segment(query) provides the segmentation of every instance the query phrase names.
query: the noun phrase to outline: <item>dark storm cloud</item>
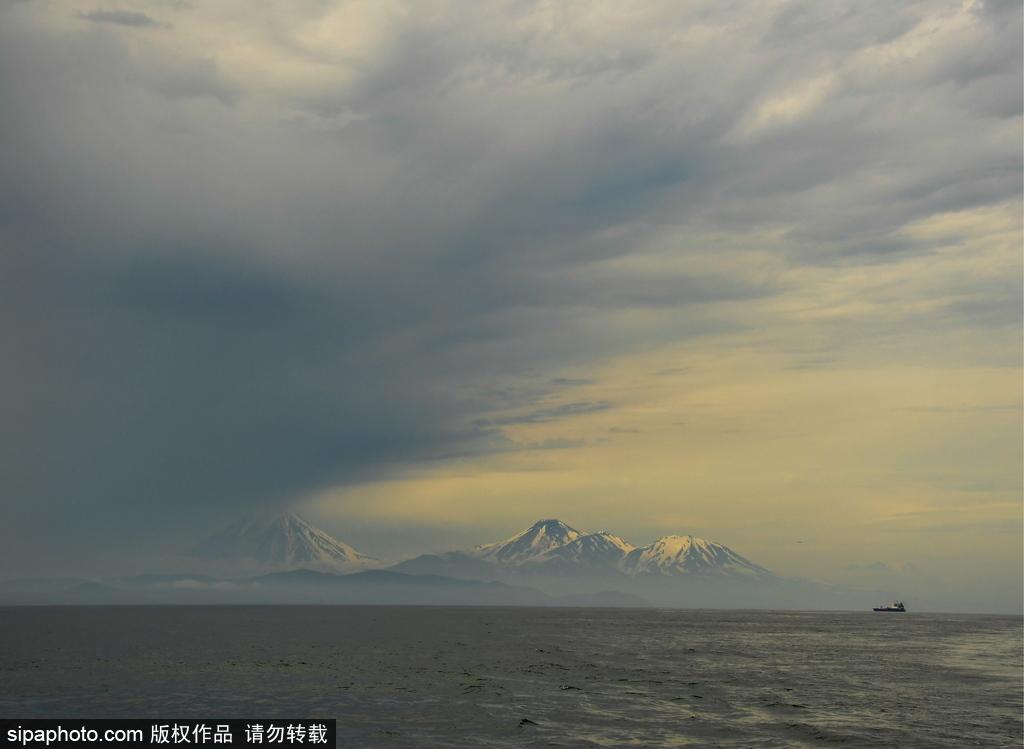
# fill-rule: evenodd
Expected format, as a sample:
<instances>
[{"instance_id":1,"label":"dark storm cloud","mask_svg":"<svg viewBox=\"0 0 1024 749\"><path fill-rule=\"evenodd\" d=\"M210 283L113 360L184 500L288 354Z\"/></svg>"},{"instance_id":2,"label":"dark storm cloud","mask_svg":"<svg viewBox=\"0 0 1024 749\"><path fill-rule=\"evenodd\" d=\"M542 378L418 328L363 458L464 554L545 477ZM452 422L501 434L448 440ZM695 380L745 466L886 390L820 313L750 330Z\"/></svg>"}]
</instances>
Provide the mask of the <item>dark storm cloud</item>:
<instances>
[{"instance_id":1,"label":"dark storm cloud","mask_svg":"<svg viewBox=\"0 0 1024 749\"><path fill-rule=\"evenodd\" d=\"M247 507L289 499L298 488L369 478L394 460L423 460L471 453L501 442L498 433L459 422L466 409L446 393L445 375L426 341L377 349L387 329L369 318L373 305L346 299L343 291L323 295L244 267L166 260L79 264L50 257L36 273L54 287L18 327L33 338L22 354L38 349L35 362L21 360L25 369L7 389L6 412L19 422L38 426L37 434L9 433L4 474L13 486L38 495L33 511L84 512L86 518L121 524L168 512L193 512L209 505Z\"/></svg>"},{"instance_id":2,"label":"dark storm cloud","mask_svg":"<svg viewBox=\"0 0 1024 749\"><path fill-rule=\"evenodd\" d=\"M929 14L952 6L884 3L790 3L779 14L748 18L712 4L691 12L667 2L631 24L535 21L530 3L500 12L471 4L366 21L387 28L364 55L301 35L324 20L329 5L254 15L244 30L180 7L166 47L133 48L106 26L153 27L159 22L137 10L83 11L73 30L51 24L33 3L7 7L0 25L0 242L0 326L11 362L2 374L0 452L5 508L10 519L66 523L59 539L236 512L255 505L283 505L323 486L369 480L427 461L505 450L570 448L577 443L556 439L518 447L500 431L503 424L552 422L613 407L602 399L548 405L560 391L586 382L559 373L645 347L744 327L743 304L782 293L783 281L719 261L718 236L767 228L784 237L786 262L824 266L928 251L899 231L931 213L993 203L1020 193L1016 143L988 121L1018 113L1020 95L1002 84L1019 80L1019 7L985 4L983 30L964 44L911 56L897 77L843 65L870 46L898 42ZM835 72L826 104L790 116L781 101L827 69ZM947 314L981 325L1006 317L1011 293L990 304L951 301ZM246 35L255 61L224 54L208 40ZM708 47L707 27L725 35Z\"/></svg>"}]
</instances>

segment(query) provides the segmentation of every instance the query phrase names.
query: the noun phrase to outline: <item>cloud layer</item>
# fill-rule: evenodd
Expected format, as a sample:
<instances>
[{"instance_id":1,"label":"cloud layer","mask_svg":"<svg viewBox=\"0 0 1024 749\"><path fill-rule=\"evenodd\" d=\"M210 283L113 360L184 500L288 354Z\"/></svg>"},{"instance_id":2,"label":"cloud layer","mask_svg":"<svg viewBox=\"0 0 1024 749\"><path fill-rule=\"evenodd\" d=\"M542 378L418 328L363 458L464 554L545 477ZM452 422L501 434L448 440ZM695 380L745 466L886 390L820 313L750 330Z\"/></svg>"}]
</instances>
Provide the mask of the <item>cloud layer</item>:
<instances>
[{"instance_id":1,"label":"cloud layer","mask_svg":"<svg viewBox=\"0 0 1024 749\"><path fill-rule=\"evenodd\" d=\"M4 496L11 519L97 534L292 503L319 491L404 476L438 462L591 444L595 436L558 431L566 421L616 412L627 398L589 383L591 371L654 352L745 341L783 355L782 367L817 370L852 360L944 369L1019 366L1021 127L1021 9L1011 2L532 3L367 2L194 5L153 1L100 9L73 3L13 3L0 9L0 240L0 321L9 360L0 392L5 417L0 439ZM516 425L549 428L546 434L516 434Z\"/></svg>"}]
</instances>

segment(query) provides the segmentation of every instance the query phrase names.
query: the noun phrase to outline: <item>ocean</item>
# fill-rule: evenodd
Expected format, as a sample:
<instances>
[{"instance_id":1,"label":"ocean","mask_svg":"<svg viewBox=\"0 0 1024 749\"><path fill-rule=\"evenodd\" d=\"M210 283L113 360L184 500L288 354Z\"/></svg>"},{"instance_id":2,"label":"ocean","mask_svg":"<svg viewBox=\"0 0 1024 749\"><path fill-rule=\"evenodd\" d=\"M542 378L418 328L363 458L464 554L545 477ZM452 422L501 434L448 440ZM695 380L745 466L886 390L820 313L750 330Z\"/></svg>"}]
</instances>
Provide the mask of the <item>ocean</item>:
<instances>
[{"instance_id":1,"label":"ocean","mask_svg":"<svg viewBox=\"0 0 1024 749\"><path fill-rule=\"evenodd\" d=\"M206 607L0 607L0 718L77 718L337 718L338 747L802 747L806 746L1021 747L1024 679L1022 617L1008 616L807 612L445 607Z\"/></svg>"}]
</instances>

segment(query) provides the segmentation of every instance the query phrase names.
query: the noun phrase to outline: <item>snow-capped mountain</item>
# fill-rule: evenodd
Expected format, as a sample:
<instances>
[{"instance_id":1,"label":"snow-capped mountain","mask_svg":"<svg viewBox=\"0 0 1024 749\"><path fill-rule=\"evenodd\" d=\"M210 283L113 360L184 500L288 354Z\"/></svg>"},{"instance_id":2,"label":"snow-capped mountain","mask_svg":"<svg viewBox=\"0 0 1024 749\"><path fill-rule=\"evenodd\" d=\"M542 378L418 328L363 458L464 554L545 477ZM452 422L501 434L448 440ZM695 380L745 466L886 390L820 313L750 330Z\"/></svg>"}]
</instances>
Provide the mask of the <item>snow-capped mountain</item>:
<instances>
[{"instance_id":1,"label":"snow-capped mountain","mask_svg":"<svg viewBox=\"0 0 1024 749\"><path fill-rule=\"evenodd\" d=\"M723 545L690 535L668 535L647 546L633 549L625 555L619 569L632 576L649 575L669 576L688 575L721 575L733 577L757 577L771 575L768 570L750 561Z\"/></svg>"},{"instance_id":2,"label":"snow-capped mountain","mask_svg":"<svg viewBox=\"0 0 1024 749\"><path fill-rule=\"evenodd\" d=\"M638 547L607 531L592 533L578 530L556 519L544 519L506 540L478 546L468 551L455 551L440 555L424 555L401 563L392 569L413 574L442 574L465 578L488 579L506 579L526 576L537 578L547 575L621 578L728 578L763 579L773 574L721 544L692 536L666 536L647 546Z\"/></svg>"},{"instance_id":3,"label":"snow-capped mountain","mask_svg":"<svg viewBox=\"0 0 1024 749\"><path fill-rule=\"evenodd\" d=\"M354 572L380 566L379 560L359 552L351 546L332 537L292 512L275 515L256 515L229 527L198 544L193 551L194 555L209 560L219 560L233 562L250 562L267 569L290 570L303 568L333 572Z\"/></svg>"},{"instance_id":4,"label":"snow-capped mountain","mask_svg":"<svg viewBox=\"0 0 1024 749\"><path fill-rule=\"evenodd\" d=\"M522 566L524 572L590 570L616 571L622 561L635 547L620 537L606 531L601 531L578 536L572 541L550 549L526 561Z\"/></svg>"},{"instance_id":5,"label":"snow-capped mountain","mask_svg":"<svg viewBox=\"0 0 1024 749\"><path fill-rule=\"evenodd\" d=\"M472 556L502 565L518 565L537 558L545 553L564 546L581 538L581 532L556 519L545 519L537 522L527 529L503 541L477 546L469 552Z\"/></svg>"},{"instance_id":6,"label":"snow-capped mountain","mask_svg":"<svg viewBox=\"0 0 1024 749\"><path fill-rule=\"evenodd\" d=\"M620 537L607 531L602 531L579 536L572 541L546 552L543 556L547 558L578 559L619 559L624 555L630 553L635 547Z\"/></svg>"}]
</instances>

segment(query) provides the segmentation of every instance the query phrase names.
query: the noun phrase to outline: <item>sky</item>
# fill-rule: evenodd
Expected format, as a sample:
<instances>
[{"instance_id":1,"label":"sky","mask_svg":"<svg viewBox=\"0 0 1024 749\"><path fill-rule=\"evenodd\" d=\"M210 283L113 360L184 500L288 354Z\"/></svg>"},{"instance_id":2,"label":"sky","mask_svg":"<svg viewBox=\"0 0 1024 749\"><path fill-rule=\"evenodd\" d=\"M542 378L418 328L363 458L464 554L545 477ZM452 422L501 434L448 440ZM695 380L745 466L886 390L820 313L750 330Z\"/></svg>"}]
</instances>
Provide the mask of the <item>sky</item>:
<instances>
[{"instance_id":1,"label":"sky","mask_svg":"<svg viewBox=\"0 0 1024 749\"><path fill-rule=\"evenodd\" d=\"M722 542L780 573L837 578L913 565L952 590L974 590L1017 606L1022 570L1022 21L1019 1L530 2L250 2L4 0L0 5L0 494L0 569L15 573L147 564L148 556L258 509L294 509L363 551L394 559L502 538L544 516L646 543L666 533L694 533Z\"/></svg>"}]
</instances>

